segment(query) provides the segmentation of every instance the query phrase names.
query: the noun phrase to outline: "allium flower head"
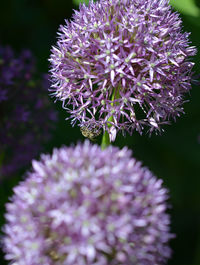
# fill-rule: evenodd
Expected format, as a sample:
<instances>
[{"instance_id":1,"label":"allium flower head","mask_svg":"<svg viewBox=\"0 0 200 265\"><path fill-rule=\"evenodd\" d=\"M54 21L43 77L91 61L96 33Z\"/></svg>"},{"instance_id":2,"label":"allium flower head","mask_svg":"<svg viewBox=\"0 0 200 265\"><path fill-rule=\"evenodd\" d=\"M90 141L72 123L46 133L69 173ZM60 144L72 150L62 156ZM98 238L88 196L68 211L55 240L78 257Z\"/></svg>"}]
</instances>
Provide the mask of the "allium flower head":
<instances>
[{"instance_id":1,"label":"allium flower head","mask_svg":"<svg viewBox=\"0 0 200 265\"><path fill-rule=\"evenodd\" d=\"M147 265L164 264L170 253L167 243L171 236L169 232L169 216L165 213L166 207L167 191L162 186L162 181L156 179L148 169L142 167L140 163L131 157L131 152L125 148L121 150L112 146L103 151L96 145L92 145L87 141L83 145L79 144L75 147L55 149L52 156L43 154L39 162L33 161L33 169L28 175L25 181L20 183L14 190L12 201L6 205L7 211L6 217L7 223L4 228L5 235L4 240L4 249L6 253L6 259L14 261L16 265L75 265L103 265L134 264Z\"/></svg>"},{"instance_id":2,"label":"allium flower head","mask_svg":"<svg viewBox=\"0 0 200 265\"><path fill-rule=\"evenodd\" d=\"M47 76L43 76L41 80L35 80L36 69L34 59L30 51L25 50L16 58L13 51L10 47L4 47L0 46L0 129L0 177L10 175L21 169L31 161L34 157L40 153L42 145L48 141L55 123L56 115L54 109L51 109L51 105L47 95L48 87L48 81Z\"/></svg>"},{"instance_id":3,"label":"allium flower head","mask_svg":"<svg viewBox=\"0 0 200 265\"><path fill-rule=\"evenodd\" d=\"M63 103L64 108L69 112L73 124L78 122L79 126L85 126L93 128L102 128L112 134L120 130L131 133L136 129L141 134L146 124L151 134L152 130L160 130L160 125L168 122L170 118L175 119L183 110L182 106L184 93L189 91L191 87L191 71L193 63L188 60L188 56L194 56L196 48L189 46L188 33L182 33L181 20L177 13L172 12L168 0L101 0L96 3L90 2L88 7L80 4L80 12L75 11L72 22L66 21L66 25L60 27L59 38L56 47L53 47L51 58L52 91Z\"/></svg>"}]
</instances>

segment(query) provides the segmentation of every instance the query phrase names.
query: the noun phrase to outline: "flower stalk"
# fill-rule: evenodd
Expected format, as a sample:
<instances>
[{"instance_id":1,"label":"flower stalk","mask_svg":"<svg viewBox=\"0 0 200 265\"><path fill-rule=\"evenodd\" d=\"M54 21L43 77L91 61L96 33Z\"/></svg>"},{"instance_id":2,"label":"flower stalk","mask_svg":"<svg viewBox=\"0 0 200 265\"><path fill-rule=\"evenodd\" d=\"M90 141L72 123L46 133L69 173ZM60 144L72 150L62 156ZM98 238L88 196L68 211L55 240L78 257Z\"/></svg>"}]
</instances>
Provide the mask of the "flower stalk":
<instances>
[{"instance_id":1,"label":"flower stalk","mask_svg":"<svg viewBox=\"0 0 200 265\"><path fill-rule=\"evenodd\" d=\"M102 150L103 150L109 146L111 142L111 138L112 138L109 134L107 130L105 130L104 134L103 134L101 146ZM114 105L114 101L117 97L118 99L119 93L119 86L116 90L116 88L114 88L111 99L111 104L110 104L112 108ZM107 127L110 128L112 127L112 124L111 124L113 121L113 116L110 116L108 120ZM111 135L111 130L110 133Z\"/></svg>"}]
</instances>

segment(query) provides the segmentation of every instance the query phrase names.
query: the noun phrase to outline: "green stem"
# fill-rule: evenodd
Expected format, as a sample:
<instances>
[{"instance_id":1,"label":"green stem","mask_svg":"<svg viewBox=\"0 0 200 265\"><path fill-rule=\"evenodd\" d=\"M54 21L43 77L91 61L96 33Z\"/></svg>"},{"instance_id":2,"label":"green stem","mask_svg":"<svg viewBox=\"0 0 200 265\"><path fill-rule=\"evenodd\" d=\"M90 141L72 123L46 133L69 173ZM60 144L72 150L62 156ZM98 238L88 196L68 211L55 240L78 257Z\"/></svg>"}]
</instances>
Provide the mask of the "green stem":
<instances>
[{"instance_id":1,"label":"green stem","mask_svg":"<svg viewBox=\"0 0 200 265\"><path fill-rule=\"evenodd\" d=\"M107 131L104 132L106 133L104 133L102 138L101 149L103 150L107 148L110 144L110 140L109 135Z\"/></svg>"},{"instance_id":2,"label":"green stem","mask_svg":"<svg viewBox=\"0 0 200 265\"><path fill-rule=\"evenodd\" d=\"M103 135L102 140L101 146L102 150L103 150L109 146L111 142L110 141L109 133L106 130ZM117 89L115 88L112 95L111 100L112 101L111 106L114 106L114 101L117 95L117 98L119 93L119 88ZM113 116L110 116L108 120L108 122L112 122L113 120ZM109 129L112 125L110 123L107 124L107 125Z\"/></svg>"}]
</instances>

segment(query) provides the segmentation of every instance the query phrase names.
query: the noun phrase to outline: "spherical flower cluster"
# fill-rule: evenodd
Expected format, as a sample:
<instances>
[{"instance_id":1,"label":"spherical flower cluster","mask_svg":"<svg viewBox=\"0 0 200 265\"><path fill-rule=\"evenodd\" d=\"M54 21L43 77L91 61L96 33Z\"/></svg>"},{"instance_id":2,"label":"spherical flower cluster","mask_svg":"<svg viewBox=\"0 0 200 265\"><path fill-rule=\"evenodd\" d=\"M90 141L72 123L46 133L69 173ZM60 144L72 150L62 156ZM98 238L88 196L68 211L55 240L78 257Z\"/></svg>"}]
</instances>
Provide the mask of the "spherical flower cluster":
<instances>
[{"instance_id":1,"label":"spherical flower cluster","mask_svg":"<svg viewBox=\"0 0 200 265\"><path fill-rule=\"evenodd\" d=\"M56 47L52 47L51 64L52 89L54 95L63 102L63 106L69 113L74 125L77 121L80 126L85 126L89 128L102 128L110 134L111 140L115 138L116 132L120 131L132 133L135 129L141 134L146 124L150 133L155 130L160 132L160 125L169 123L170 118L175 119L183 110L182 106L184 93L189 91L191 87L191 71L193 63L188 60L188 56L194 56L196 48L189 46L188 33L182 33L181 20L177 13L172 13L168 0L101 0L96 3L90 2L88 7L80 4L80 12L75 11L72 22L66 21L66 25L60 27L59 38Z\"/></svg>"},{"instance_id":2,"label":"spherical flower cluster","mask_svg":"<svg viewBox=\"0 0 200 265\"><path fill-rule=\"evenodd\" d=\"M96 145L92 145L87 141L83 144L79 144L74 147L64 147L54 150L52 155L42 155L40 161L33 161L33 169L28 175L25 181L20 183L14 190L12 201L6 205L7 211L6 217L7 223L4 228L5 235L3 240L6 259L11 260L17 265L85 265L109 265L127 264L150 265L163 264L170 255L170 250L167 245L168 241L172 236L169 231L169 216L165 213L166 207L167 191L162 186L162 181L156 179L148 169L142 167L140 163L131 157L131 152L125 148L121 150L114 147L109 147L103 151Z\"/></svg>"},{"instance_id":3,"label":"spherical flower cluster","mask_svg":"<svg viewBox=\"0 0 200 265\"><path fill-rule=\"evenodd\" d=\"M24 51L16 58L13 51L10 47L1 47L0 48L0 128L0 178L3 176L8 176L17 172L17 170L21 169L30 162L30 160L40 153L41 149L41 145L48 141L55 123L56 117L56 112L52 108L47 93L49 84L47 76L43 76L41 80L35 80L36 69L34 59L30 51L26 50Z\"/></svg>"}]
</instances>

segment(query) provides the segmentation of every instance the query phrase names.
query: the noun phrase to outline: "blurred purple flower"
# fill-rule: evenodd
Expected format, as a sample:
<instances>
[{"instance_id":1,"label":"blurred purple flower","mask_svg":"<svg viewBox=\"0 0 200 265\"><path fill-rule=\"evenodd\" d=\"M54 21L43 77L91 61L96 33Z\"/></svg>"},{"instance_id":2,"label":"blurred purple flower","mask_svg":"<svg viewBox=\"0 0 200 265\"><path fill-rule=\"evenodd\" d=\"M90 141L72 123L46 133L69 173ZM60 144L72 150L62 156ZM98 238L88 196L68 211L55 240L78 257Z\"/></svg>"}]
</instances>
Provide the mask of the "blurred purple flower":
<instances>
[{"instance_id":1,"label":"blurred purple flower","mask_svg":"<svg viewBox=\"0 0 200 265\"><path fill-rule=\"evenodd\" d=\"M119 131L132 133L135 129L141 134L146 124L150 133L155 130L160 131L160 124L168 124L170 118L175 120L183 111L182 105L184 101L183 95L191 89L191 70L194 64L188 60L188 56L193 56L197 50L193 47L189 46L188 33L182 33L181 19L178 14L172 12L168 0L149 0L145 1L137 0L101 0L96 3L90 2L89 6L80 5L80 12L76 11L71 22L66 21L66 25L60 27L59 38L56 47L53 47L50 60L51 64L52 90L54 95L63 102L63 106L71 116L73 126L77 121L80 126L86 126L90 128L102 128L110 133L110 139Z\"/></svg>"},{"instance_id":2,"label":"blurred purple flower","mask_svg":"<svg viewBox=\"0 0 200 265\"><path fill-rule=\"evenodd\" d=\"M103 151L96 145L92 145L87 141L83 144L79 144L74 147L64 147L54 150L52 155L42 155L39 162L33 160L33 170L29 172L25 181L20 183L14 190L14 194L7 206L6 219L7 223L4 227L5 235L3 241L6 259L13 261L17 265L75 265L82 265L86 264L101 265L135 264L146 265L164 264L170 256L170 250L168 246L168 241L172 236L169 231L169 217L166 213L167 206L166 201L168 197L166 189L162 187L162 180L156 179L148 169L141 166L140 162L131 157L131 152L125 148L121 149L110 147Z\"/></svg>"},{"instance_id":3,"label":"blurred purple flower","mask_svg":"<svg viewBox=\"0 0 200 265\"><path fill-rule=\"evenodd\" d=\"M34 59L30 51L26 50L22 52L18 58L15 57L13 50L9 47L4 47L0 46L0 127L1 125L0 134L0 177L15 174L17 170L21 169L40 153L42 149L42 144L46 143L50 138L56 117L56 113L51 105L47 95L49 86L47 83L48 78L45 74L41 80L35 80L36 69Z\"/></svg>"}]
</instances>

